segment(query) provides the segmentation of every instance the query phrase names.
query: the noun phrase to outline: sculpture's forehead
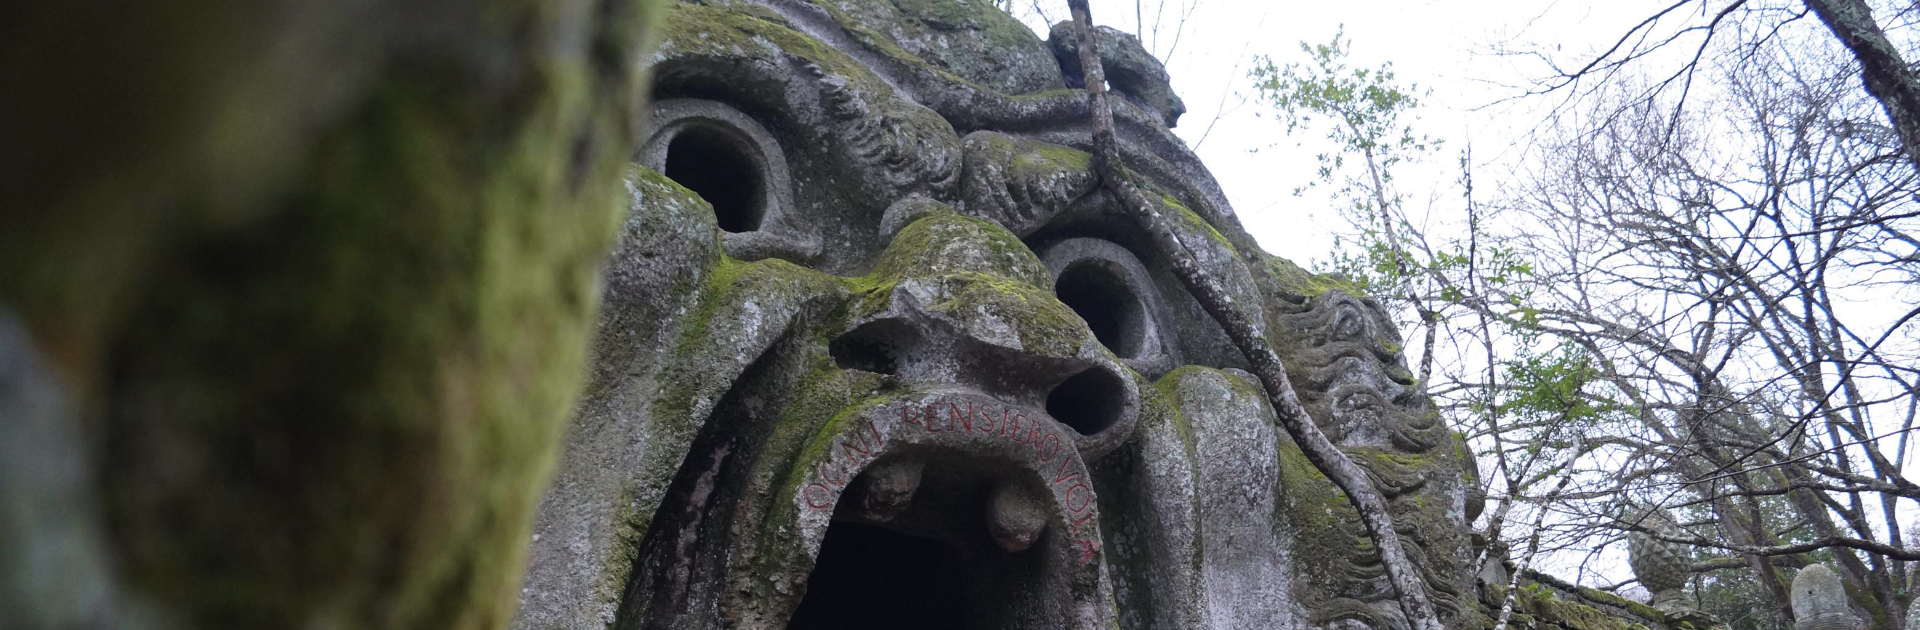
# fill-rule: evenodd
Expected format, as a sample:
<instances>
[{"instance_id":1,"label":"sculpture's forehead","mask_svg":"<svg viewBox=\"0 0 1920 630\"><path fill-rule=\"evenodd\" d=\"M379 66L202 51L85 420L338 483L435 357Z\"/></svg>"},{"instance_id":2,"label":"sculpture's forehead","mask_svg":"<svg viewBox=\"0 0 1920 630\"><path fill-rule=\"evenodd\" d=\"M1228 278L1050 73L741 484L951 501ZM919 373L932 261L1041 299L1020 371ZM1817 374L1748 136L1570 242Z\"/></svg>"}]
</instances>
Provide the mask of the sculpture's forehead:
<instances>
[{"instance_id":1,"label":"sculpture's forehead","mask_svg":"<svg viewBox=\"0 0 1920 630\"><path fill-rule=\"evenodd\" d=\"M866 31L927 64L931 68L1000 93L1016 95L1066 88L1066 81L1050 47L1017 19L982 2L939 2L923 0L825 0L817 4L856 30Z\"/></svg>"},{"instance_id":2,"label":"sculpture's forehead","mask_svg":"<svg viewBox=\"0 0 1920 630\"><path fill-rule=\"evenodd\" d=\"M1078 85L1073 37L1059 29L1047 40L990 3L905 0L770 0L756 3L676 4L670 9L665 43L654 56L654 110L643 132L638 161L694 189L715 206L730 255L743 259L781 258L840 276L865 272L914 210L895 206L919 198L949 203L956 211L1000 224L1025 240L1095 190L1085 153L1086 100ZM1164 126L1179 114L1164 72L1130 37L1105 29L1100 42L1111 50L1115 92L1125 100L1118 118L1131 129L1129 146L1155 165L1141 174L1170 188L1190 185L1199 163Z\"/></svg>"}]
</instances>

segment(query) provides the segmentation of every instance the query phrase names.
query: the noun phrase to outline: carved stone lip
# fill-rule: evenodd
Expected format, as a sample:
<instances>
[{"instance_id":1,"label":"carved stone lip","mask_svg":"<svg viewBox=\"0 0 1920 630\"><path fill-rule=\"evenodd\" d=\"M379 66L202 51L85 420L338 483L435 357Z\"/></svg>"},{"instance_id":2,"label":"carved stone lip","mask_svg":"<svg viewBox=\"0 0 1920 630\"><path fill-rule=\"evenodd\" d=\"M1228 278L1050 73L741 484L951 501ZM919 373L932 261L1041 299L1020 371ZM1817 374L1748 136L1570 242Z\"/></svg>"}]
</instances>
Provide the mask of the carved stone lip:
<instances>
[{"instance_id":1,"label":"carved stone lip","mask_svg":"<svg viewBox=\"0 0 1920 630\"><path fill-rule=\"evenodd\" d=\"M884 457L956 457L992 462L1005 467L1045 474L1051 479L1087 479L1073 475L1085 466L1086 454L1078 447L1079 433L1042 410L965 388L942 388L925 390L869 405L854 417L838 426L837 437L829 438L810 470L815 484L842 489L856 476ZM1086 508L1077 494L1071 505ZM809 506L817 509L822 501L812 501ZM1086 482L1086 492L1092 492L1091 482Z\"/></svg>"},{"instance_id":2,"label":"carved stone lip","mask_svg":"<svg viewBox=\"0 0 1920 630\"><path fill-rule=\"evenodd\" d=\"M886 522L860 514L866 474L910 462L928 467L921 491L912 495L913 508L887 528L918 533L933 528L967 527L973 541L989 541L987 519L956 526L950 522L956 513L983 517L991 512L986 495L1005 487L1031 505L1042 524L1028 547L970 557L982 562L1003 563L991 572L1021 566L1010 575L1026 590L1006 596L1033 600L1019 605L1049 608L1047 627L1096 629L1110 627L1110 586L1101 569L1103 553L1095 488L1071 428L1048 418L1044 411L968 390L942 389L903 394L869 404L834 421L791 466L799 478L789 487L792 510L775 510L769 517L792 520L767 525L794 535L761 542L778 548L761 548L755 555L804 559L805 566L792 569L810 571L830 528L837 522ZM924 537L953 541L962 537L938 533ZM957 478L981 492L962 492ZM988 585L989 590L1011 587Z\"/></svg>"}]
</instances>

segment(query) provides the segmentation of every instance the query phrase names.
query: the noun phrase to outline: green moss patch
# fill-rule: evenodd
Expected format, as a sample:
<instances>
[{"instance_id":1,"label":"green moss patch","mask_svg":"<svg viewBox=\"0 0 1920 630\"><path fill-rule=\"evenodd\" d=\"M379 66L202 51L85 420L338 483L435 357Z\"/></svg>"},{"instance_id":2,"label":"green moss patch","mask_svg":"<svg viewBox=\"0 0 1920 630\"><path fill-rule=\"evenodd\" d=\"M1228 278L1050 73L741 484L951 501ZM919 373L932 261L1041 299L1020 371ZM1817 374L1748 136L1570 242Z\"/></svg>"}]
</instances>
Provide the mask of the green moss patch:
<instances>
[{"instance_id":1,"label":"green moss patch","mask_svg":"<svg viewBox=\"0 0 1920 630\"><path fill-rule=\"evenodd\" d=\"M946 213L924 217L903 228L883 254L871 276L880 279L896 279L914 276L928 276L959 272L975 272L1005 277L1038 289L1052 291L1051 275L1038 258L1025 244L1005 228L988 221Z\"/></svg>"}]
</instances>

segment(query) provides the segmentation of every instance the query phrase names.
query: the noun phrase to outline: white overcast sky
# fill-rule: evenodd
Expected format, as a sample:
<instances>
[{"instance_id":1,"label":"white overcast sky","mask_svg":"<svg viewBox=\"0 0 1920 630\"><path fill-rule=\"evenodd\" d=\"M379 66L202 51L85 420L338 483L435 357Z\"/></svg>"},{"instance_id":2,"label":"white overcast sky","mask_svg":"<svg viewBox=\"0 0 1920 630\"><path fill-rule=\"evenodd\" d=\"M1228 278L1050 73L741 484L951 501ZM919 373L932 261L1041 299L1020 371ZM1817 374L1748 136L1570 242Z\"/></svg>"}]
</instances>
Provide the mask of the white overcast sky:
<instances>
[{"instance_id":1,"label":"white overcast sky","mask_svg":"<svg viewBox=\"0 0 1920 630\"><path fill-rule=\"evenodd\" d=\"M1545 41L1564 61L1582 59L1614 42L1633 24L1659 10L1646 0L1577 1L1511 0L1351 0L1344 2L1292 2L1253 0L1143 0L1143 44L1166 59L1175 88L1189 109L1175 131L1194 147L1223 187L1244 225L1268 251L1305 264L1325 258L1333 247L1332 232L1343 224L1324 192L1309 191L1298 198L1292 192L1315 177L1316 138L1288 138L1281 123L1255 116L1263 108L1252 102L1233 108L1250 83L1246 75L1252 56L1269 55L1279 64L1302 59L1300 42L1325 43L1344 27L1355 67L1371 67L1390 61L1401 80L1429 91L1415 130L1445 142L1428 168L1402 173L1402 191L1410 193L1410 211L1427 203L1426 191L1440 189L1456 178L1458 152L1472 142L1478 182L1491 183L1516 156L1509 148L1538 118L1539 99L1486 107L1516 93L1529 79L1539 77L1546 68L1492 53L1498 46L1538 46ZM1091 0L1094 22L1134 32L1136 0ZM1033 0L1017 0L1016 13L1045 35L1044 21L1035 16ZM1064 0L1038 0L1053 20L1067 19ZM1178 30L1181 8L1193 6L1184 31ZM1158 38L1153 34L1154 9L1162 9ZM1223 106L1228 110L1206 131Z\"/></svg>"}]
</instances>

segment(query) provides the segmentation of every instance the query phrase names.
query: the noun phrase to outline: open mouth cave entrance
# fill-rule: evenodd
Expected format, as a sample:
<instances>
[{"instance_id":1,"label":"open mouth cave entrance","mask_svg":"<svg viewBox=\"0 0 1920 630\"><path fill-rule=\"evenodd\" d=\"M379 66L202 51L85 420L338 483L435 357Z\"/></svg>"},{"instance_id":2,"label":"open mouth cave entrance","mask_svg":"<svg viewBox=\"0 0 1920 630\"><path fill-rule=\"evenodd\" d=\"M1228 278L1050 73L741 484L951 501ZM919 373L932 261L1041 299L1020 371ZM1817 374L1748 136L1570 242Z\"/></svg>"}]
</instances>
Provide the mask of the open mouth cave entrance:
<instances>
[{"instance_id":1,"label":"open mouth cave entrance","mask_svg":"<svg viewBox=\"0 0 1920 630\"><path fill-rule=\"evenodd\" d=\"M956 548L936 541L905 535L876 526L850 522L836 522L828 528L808 584L806 596L789 623L788 630L965 630L968 608L961 559Z\"/></svg>"},{"instance_id":2,"label":"open mouth cave entrance","mask_svg":"<svg viewBox=\"0 0 1920 630\"><path fill-rule=\"evenodd\" d=\"M946 461L929 463L909 507L883 524L841 509L829 524L807 582L805 595L786 626L788 630L1057 630L1072 626L1068 609L1072 598L1068 575L1074 565L1064 546L1054 544L1055 531L1045 530L1023 551L1008 551L995 543L987 528L990 490L1006 480L977 462ZM859 499L842 499L840 507L847 508Z\"/></svg>"}]
</instances>

